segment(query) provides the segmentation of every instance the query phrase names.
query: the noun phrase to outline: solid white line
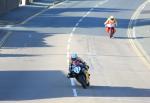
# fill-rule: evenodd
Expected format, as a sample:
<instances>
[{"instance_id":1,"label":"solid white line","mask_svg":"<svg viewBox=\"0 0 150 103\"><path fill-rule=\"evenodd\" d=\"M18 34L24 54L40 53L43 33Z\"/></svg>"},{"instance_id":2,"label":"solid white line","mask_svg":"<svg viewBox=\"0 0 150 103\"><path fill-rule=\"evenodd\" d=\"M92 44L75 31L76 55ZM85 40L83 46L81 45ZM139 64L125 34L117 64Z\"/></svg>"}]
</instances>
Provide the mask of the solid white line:
<instances>
[{"instance_id":1,"label":"solid white line","mask_svg":"<svg viewBox=\"0 0 150 103\"><path fill-rule=\"evenodd\" d=\"M135 27L133 27L133 38L136 38L135 29Z\"/></svg>"},{"instance_id":2,"label":"solid white line","mask_svg":"<svg viewBox=\"0 0 150 103\"><path fill-rule=\"evenodd\" d=\"M127 33L129 38L135 37L136 38L135 30L134 26L136 25L136 21L133 21L137 19L141 12L149 2L150 0L148 0L146 1L142 4L141 4L137 10L135 11L130 20L128 27L128 32ZM150 59L148 55L144 50L142 46L139 44L137 40L133 39L134 40L130 39L129 40L129 41L132 47L137 55L138 56L139 56L145 65L150 68L150 62L149 64ZM132 28L133 26L133 30Z\"/></svg>"}]
</instances>

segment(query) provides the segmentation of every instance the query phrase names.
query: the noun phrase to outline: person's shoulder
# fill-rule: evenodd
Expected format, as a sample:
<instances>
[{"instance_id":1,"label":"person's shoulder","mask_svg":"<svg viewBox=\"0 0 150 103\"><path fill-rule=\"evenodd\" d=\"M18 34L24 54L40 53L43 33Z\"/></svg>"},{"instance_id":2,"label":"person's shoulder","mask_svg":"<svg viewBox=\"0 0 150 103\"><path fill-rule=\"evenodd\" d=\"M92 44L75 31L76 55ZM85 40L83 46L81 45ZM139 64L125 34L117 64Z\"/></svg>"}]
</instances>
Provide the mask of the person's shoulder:
<instances>
[{"instance_id":1,"label":"person's shoulder","mask_svg":"<svg viewBox=\"0 0 150 103\"><path fill-rule=\"evenodd\" d=\"M84 62L84 60L80 57L78 57L78 60L82 62Z\"/></svg>"},{"instance_id":2,"label":"person's shoulder","mask_svg":"<svg viewBox=\"0 0 150 103\"><path fill-rule=\"evenodd\" d=\"M78 57L78 59L83 59L80 57Z\"/></svg>"}]
</instances>

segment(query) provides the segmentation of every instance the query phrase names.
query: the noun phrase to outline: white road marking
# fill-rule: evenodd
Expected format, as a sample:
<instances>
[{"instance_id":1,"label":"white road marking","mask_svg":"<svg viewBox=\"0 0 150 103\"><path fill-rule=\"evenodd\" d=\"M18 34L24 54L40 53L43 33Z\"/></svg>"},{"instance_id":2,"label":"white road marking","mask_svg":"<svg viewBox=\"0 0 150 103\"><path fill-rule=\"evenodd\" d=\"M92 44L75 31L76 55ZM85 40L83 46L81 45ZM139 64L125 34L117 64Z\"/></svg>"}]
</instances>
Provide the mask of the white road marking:
<instances>
[{"instance_id":1,"label":"white road marking","mask_svg":"<svg viewBox=\"0 0 150 103\"><path fill-rule=\"evenodd\" d=\"M79 23L82 22L83 18L82 17L79 21Z\"/></svg>"},{"instance_id":2,"label":"white road marking","mask_svg":"<svg viewBox=\"0 0 150 103\"><path fill-rule=\"evenodd\" d=\"M135 21L138 17L147 4L150 2L150 0L146 0L143 4L142 3L136 11L135 11L130 20L128 27L128 32L127 33L129 38L134 38L132 37L136 38L135 30L134 26L136 25L136 21ZM150 68L150 62L149 64L150 60L150 59L148 55L144 50L140 44L139 44L137 40L133 39L129 39L129 41L132 47L137 55L138 56L139 56L145 65Z\"/></svg>"},{"instance_id":3,"label":"white road marking","mask_svg":"<svg viewBox=\"0 0 150 103\"><path fill-rule=\"evenodd\" d=\"M133 38L135 38L136 40L135 28L134 26L133 28Z\"/></svg>"},{"instance_id":4,"label":"white road marking","mask_svg":"<svg viewBox=\"0 0 150 103\"><path fill-rule=\"evenodd\" d=\"M71 38L69 38L68 41L69 44L71 42Z\"/></svg>"},{"instance_id":5,"label":"white road marking","mask_svg":"<svg viewBox=\"0 0 150 103\"><path fill-rule=\"evenodd\" d=\"M76 89L73 89L74 98L75 97L77 97L77 93Z\"/></svg>"},{"instance_id":6,"label":"white road marking","mask_svg":"<svg viewBox=\"0 0 150 103\"><path fill-rule=\"evenodd\" d=\"M76 27L74 27L72 31L72 34L76 29Z\"/></svg>"},{"instance_id":7,"label":"white road marking","mask_svg":"<svg viewBox=\"0 0 150 103\"><path fill-rule=\"evenodd\" d=\"M6 28L11 28L13 26L11 25L7 25Z\"/></svg>"},{"instance_id":8,"label":"white road marking","mask_svg":"<svg viewBox=\"0 0 150 103\"><path fill-rule=\"evenodd\" d=\"M1 39L0 43L0 47L2 47L5 42L10 35L11 33L11 31L10 31Z\"/></svg>"},{"instance_id":9,"label":"white road marking","mask_svg":"<svg viewBox=\"0 0 150 103\"><path fill-rule=\"evenodd\" d=\"M73 78L69 79L71 80L71 85L74 86L75 86L75 83Z\"/></svg>"},{"instance_id":10,"label":"white road marking","mask_svg":"<svg viewBox=\"0 0 150 103\"><path fill-rule=\"evenodd\" d=\"M26 23L33 19L34 18L47 10L48 10L46 7L45 9L31 16L25 20L18 24L16 25L21 25ZM0 49L4 43L5 43L7 39L11 34L12 32L11 31L9 32L4 36L0 42ZM66 0L62 2L50 7L48 5L48 9L49 7L50 9L60 5L64 3L66 1L68 0ZM4 28L8 29L12 27L13 26L15 25L8 25L4 27L0 27L0 28ZM30 38L30 37L29 36L29 38Z\"/></svg>"},{"instance_id":11,"label":"white road marking","mask_svg":"<svg viewBox=\"0 0 150 103\"><path fill-rule=\"evenodd\" d=\"M79 26L79 22L74 26L78 27Z\"/></svg>"},{"instance_id":12,"label":"white road marking","mask_svg":"<svg viewBox=\"0 0 150 103\"><path fill-rule=\"evenodd\" d=\"M66 1L59 3L50 7L46 8L43 10L35 14L24 21L19 24L24 24L28 22L37 16L48 10L48 8L51 9L64 3Z\"/></svg>"},{"instance_id":13,"label":"white road marking","mask_svg":"<svg viewBox=\"0 0 150 103\"><path fill-rule=\"evenodd\" d=\"M109 1L107 0L103 0L105 1L101 1L92 8L84 15L83 14L83 18L82 16L77 23L75 25L70 34L68 38L67 49L67 62L69 67L69 58L70 52L70 48L71 40L73 39L71 39L74 34L75 31L79 25L83 20L85 18L97 7L100 5L104 4L105 3ZM77 93L77 91L74 87L73 90L73 94L75 97L78 96ZM74 86L75 85L74 80L70 79L71 81L71 85Z\"/></svg>"}]
</instances>

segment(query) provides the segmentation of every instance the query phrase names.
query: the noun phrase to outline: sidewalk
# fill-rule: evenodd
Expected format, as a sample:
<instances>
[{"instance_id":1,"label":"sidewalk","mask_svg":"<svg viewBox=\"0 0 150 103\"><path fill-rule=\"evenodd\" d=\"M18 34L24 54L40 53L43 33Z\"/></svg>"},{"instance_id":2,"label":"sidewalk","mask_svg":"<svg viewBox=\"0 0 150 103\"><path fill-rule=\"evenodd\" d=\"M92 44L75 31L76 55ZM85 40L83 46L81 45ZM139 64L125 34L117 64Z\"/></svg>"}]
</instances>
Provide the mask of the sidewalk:
<instances>
[{"instance_id":1,"label":"sidewalk","mask_svg":"<svg viewBox=\"0 0 150 103\"><path fill-rule=\"evenodd\" d=\"M2 39L8 31L3 28L6 28L10 25L10 26L13 25L11 26L18 24L22 22L33 15L53 5L54 4L53 1L55 0L36 0L36 2L33 2L31 5L21 6L20 7L9 12L2 15L0 15L0 42ZM61 1L63 0L58 0Z\"/></svg>"}]
</instances>

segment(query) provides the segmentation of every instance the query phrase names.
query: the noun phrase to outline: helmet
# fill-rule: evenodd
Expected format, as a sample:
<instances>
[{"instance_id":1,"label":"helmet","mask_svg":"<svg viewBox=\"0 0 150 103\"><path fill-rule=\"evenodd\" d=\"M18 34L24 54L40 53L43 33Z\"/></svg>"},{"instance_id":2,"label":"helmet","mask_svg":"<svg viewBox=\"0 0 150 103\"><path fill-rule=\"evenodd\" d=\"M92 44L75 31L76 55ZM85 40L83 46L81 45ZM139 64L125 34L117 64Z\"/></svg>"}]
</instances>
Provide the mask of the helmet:
<instances>
[{"instance_id":1,"label":"helmet","mask_svg":"<svg viewBox=\"0 0 150 103\"><path fill-rule=\"evenodd\" d=\"M114 16L111 16L108 18L113 19L114 19Z\"/></svg>"},{"instance_id":2,"label":"helmet","mask_svg":"<svg viewBox=\"0 0 150 103\"><path fill-rule=\"evenodd\" d=\"M110 16L109 19L112 20L114 19L114 16Z\"/></svg>"},{"instance_id":3,"label":"helmet","mask_svg":"<svg viewBox=\"0 0 150 103\"><path fill-rule=\"evenodd\" d=\"M78 56L77 57L77 53L72 53L71 55L71 59L75 60Z\"/></svg>"}]
</instances>

